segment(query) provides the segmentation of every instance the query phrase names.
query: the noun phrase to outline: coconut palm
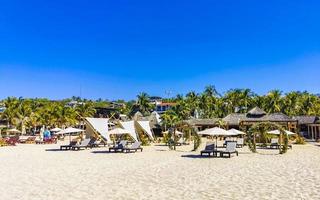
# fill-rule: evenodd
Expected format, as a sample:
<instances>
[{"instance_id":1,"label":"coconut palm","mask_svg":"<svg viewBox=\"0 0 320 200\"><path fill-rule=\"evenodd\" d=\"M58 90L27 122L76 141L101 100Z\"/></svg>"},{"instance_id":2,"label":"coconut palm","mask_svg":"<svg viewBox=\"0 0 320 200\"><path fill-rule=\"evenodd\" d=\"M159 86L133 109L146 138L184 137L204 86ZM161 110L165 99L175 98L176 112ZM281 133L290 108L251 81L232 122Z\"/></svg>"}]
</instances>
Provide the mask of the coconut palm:
<instances>
[{"instance_id":1,"label":"coconut palm","mask_svg":"<svg viewBox=\"0 0 320 200\"><path fill-rule=\"evenodd\" d=\"M138 107L140 112L145 115L145 114L149 114L152 109L152 106L149 101L149 95L146 93L143 92L141 93L137 96L137 100L136 104Z\"/></svg>"},{"instance_id":2,"label":"coconut palm","mask_svg":"<svg viewBox=\"0 0 320 200\"><path fill-rule=\"evenodd\" d=\"M162 116L163 124L167 127L173 129L174 143L174 150L176 150L176 144L175 139L176 125L181 122L181 120L177 114L174 110L169 110L165 112Z\"/></svg>"},{"instance_id":3,"label":"coconut palm","mask_svg":"<svg viewBox=\"0 0 320 200\"><path fill-rule=\"evenodd\" d=\"M281 112L281 106L283 105L282 92L279 90L271 90L266 96L265 108L264 109L266 112L271 113Z\"/></svg>"}]
</instances>

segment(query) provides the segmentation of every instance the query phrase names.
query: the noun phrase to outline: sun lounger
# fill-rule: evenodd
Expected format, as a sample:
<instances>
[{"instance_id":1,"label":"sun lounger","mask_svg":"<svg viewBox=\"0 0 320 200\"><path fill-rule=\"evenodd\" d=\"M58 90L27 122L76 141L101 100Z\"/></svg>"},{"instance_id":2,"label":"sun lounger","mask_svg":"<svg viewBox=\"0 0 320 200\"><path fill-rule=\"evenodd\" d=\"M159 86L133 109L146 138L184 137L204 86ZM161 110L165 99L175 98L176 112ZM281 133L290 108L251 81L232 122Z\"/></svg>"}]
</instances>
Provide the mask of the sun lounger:
<instances>
[{"instance_id":1,"label":"sun lounger","mask_svg":"<svg viewBox=\"0 0 320 200\"><path fill-rule=\"evenodd\" d=\"M119 151L122 152L124 148L125 148L127 144L127 140L121 140L123 141L119 141L121 142L113 147L110 147L109 150L109 152L114 151L115 152Z\"/></svg>"},{"instance_id":2,"label":"sun lounger","mask_svg":"<svg viewBox=\"0 0 320 200\"><path fill-rule=\"evenodd\" d=\"M280 146L278 142L279 141L278 138L272 138L271 141L270 148L273 149L274 148L279 149Z\"/></svg>"},{"instance_id":3,"label":"sun lounger","mask_svg":"<svg viewBox=\"0 0 320 200\"><path fill-rule=\"evenodd\" d=\"M190 144L186 142L182 136L176 143L177 146L187 145Z\"/></svg>"},{"instance_id":4,"label":"sun lounger","mask_svg":"<svg viewBox=\"0 0 320 200\"><path fill-rule=\"evenodd\" d=\"M9 137L11 138L7 138L5 141L7 145L11 146L15 146L16 144L17 143L18 143L19 138L17 137Z\"/></svg>"},{"instance_id":5,"label":"sun lounger","mask_svg":"<svg viewBox=\"0 0 320 200\"><path fill-rule=\"evenodd\" d=\"M226 150L222 151L220 151L220 157L224 157L225 154L227 154L230 159L231 155L232 154L236 154L238 157L238 151L236 149L237 143L235 142L228 142L227 145Z\"/></svg>"},{"instance_id":6,"label":"sun lounger","mask_svg":"<svg viewBox=\"0 0 320 200\"><path fill-rule=\"evenodd\" d=\"M91 139L84 139L83 142L82 140L80 144L73 145L71 148L73 150L77 150L91 148L93 147L93 143L97 140L93 138Z\"/></svg>"},{"instance_id":7,"label":"sun lounger","mask_svg":"<svg viewBox=\"0 0 320 200\"><path fill-rule=\"evenodd\" d=\"M237 141L237 146L236 144L237 148L242 148L244 145L244 138L238 138Z\"/></svg>"},{"instance_id":8,"label":"sun lounger","mask_svg":"<svg viewBox=\"0 0 320 200\"><path fill-rule=\"evenodd\" d=\"M18 142L21 143L26 143L26 142L29 137L27 136L19 136Z\"/></svg>"},{"instance_id":9,"label":"sun lounger","mask_svg":"<svg viewBox=\"0 0 320 200\"><path fill-rule=\"evenodd\" d=\"M215 144L212 142L208 142L206 145L205 149L202 151L201 152L201 156L203 156L205 154L209 156L210 156L212 152L213 156L215 152Z\"/></svg>"},{"instance_id":10,"label":"sun lounger","mask_svg":"<svg viewBox=\"0 0 320 200\"><path fill-rule=\"evenodd\" d=\"M60 146L60 150L71 150L72 146L76 145L77 143L77 141L72 141L68 144L70 145L62 145Z\"/></svg>"},{"instance_id":11,"label":"sun lounger","mask_svg":"<svg viewBox=\"0 0 320 200\"><path fill-rule=\"evenodd\" d=\"M36 139L36 137L34 136L30 136L32 137L28 137L28 139L24 142L27 144L34 144Z\"/></svg>"},{"instance_id":12,"label":"sun lounger","mask_svg":"<svg viewBox=\"0 0 320 200\"><path fill-rule=\"evenodd\" d=\"M141 146L141 142L136 142L134 143L129 147L127 147L123 148L123 149L122 151L126 153L133 152L131 151L136 152L138 152L136 151L141 150L142 153L143 149Z\"/></svg>"}]
</instances>

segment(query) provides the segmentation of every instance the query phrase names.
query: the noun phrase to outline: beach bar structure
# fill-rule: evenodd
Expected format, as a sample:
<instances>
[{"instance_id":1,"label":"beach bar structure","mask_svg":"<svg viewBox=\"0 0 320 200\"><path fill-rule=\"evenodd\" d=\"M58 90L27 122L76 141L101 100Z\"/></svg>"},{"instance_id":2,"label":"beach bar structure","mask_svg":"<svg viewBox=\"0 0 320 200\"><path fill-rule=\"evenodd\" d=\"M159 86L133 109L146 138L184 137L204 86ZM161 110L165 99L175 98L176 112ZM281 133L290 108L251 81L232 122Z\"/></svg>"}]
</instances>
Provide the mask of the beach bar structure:
<instances>
[{"instance_id":1,"label":"beach bar structure","mask_svg":"<svg viewBox=\"0 0 320 200\"><path fill-rule=\"evenodd\" d=\"M283 127L287 130L297 133L298 129L298 120L290 117L282 113L274 113L268 114L263 110L258 107L256 107L252 109L247 113L234 113L230 114L224 118L222 119L226 123L227 129L234 128L243 130L247 131L250 127L257 123L266 122L275 123Z\"/></svg>"},{"instance_id":2,"label":"beach bar structure","mask_svg":"<svg viewBox=\"0 0 320 200\"><path fill-rule=\"evenodd\" d=\"M221 119L217 118L213 118L211 119L193 119L185 120L184 123L190 126L195 128L199 131L200 131L211 128L217 127L219 125L217 125L219 120Z\"/></svg>"},{"instance_id":3,"label":"beach bar structure","mask_svg":"<svg viewBox=\"0 0 320 200\"><path fill-rule=\"evenodd\" d=\"M307 125L308 129L308 137L311 139L316 140L320 139L320 124L309 124Z\"/></svg>"},{"instance_id":4,"label":"beach bar structure","mask_svg":"<svg viewBox=\"0 0 320 200\"><path fill-rule=\"evenodd\" d=\"M319 129L320 123L319 117L315 116L295 116L294 119L298 120L299 131L301 135L307 138L311 139L315 139L315 140L320 138L319 133L320 133Z\"/></svg>"}]
</instances>

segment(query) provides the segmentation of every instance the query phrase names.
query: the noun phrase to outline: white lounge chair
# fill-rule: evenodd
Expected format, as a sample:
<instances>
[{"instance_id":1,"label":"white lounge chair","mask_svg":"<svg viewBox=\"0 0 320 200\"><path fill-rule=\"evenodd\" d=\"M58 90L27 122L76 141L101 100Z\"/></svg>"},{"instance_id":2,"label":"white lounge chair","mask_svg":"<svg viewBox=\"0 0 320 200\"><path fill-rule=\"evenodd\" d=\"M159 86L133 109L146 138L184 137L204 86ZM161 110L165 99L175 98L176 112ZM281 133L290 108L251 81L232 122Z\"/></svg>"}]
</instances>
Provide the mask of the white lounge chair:
<instances>
[{"instance_id":1,"label":"white lounge chair","mask_svg":"<svg viewBox=\"0 0 320 200\"><path fill-rule=\"evenodd\" d=\"M230 159L231 155L232 154L236 154L238 157L238 151L236 150L237 144L237 142L228 142L226 148L226 150L220 152L220 157L224 157L225 154L227 154Z\"/></svg>"},{"instance_id":2,"label":"white lounge chair","mask_svg":"<svg viewBox=\"0 0 320 200\"><path fill-rule=\"evenodd\" d=\"M88 148L92 148L92 145L95 141L95 139L85 139L79 144L74 145L70 148L73 150L79 150L83 148L87 149Z\"/></svg>"},{"instance_id":3,"label":"white lounge chair","mask_svg":"<svg viewBox=\"0 0 320 200\"><path fill-rule=\"evenodd\" d=\"M271 141L270 148L274 149L272 148L274 148L278 149L280 146L278 142L280 140L277 138L272 138Z\"/></svg>"},{"instance_id":4,"label":"white lounge chair","mask_svg":"<svg viewBox=\"0 0 320 200\"><path fill-rule=\"evenodd\" d=\"M237 141L237 148L242 148L244 145L244 138L238 138Z\"/></svg>"},{"instance_id":5,"label":"white lounge chair","mask_svg":"<svg viewBox=\"0 0 320 200\"><path fill-rule=\"evenodd\" d=\"M114 152L121 151L121 153L126 146L128 142L127 140L122 140L118 143L120 144L115 145L114 147L110 147L109 150L109 152L114 151Z\"/></svg>"},{"instance_id":6,"label":"white lounge chair","mask_svg":"<svg viewBox=\"0 0 320 200\"><path fill-rule=\"evenodd\" d=\"M137 152L139 150L141 150L142 153L143 149L141 146L141 142L137 142L133 143L130 147L126 147L122 149L124 150L121 150L126 153L128 153L132 151Z\"/></svg>"}]
</instances>

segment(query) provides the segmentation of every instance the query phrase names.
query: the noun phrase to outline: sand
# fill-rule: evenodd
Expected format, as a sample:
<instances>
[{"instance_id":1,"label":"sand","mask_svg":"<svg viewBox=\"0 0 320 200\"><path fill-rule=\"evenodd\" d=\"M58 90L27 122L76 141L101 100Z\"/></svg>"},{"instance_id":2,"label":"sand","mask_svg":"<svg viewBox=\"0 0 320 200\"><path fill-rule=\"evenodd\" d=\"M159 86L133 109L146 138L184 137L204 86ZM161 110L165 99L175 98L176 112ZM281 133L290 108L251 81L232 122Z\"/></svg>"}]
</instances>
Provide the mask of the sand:
<instances>
[{"instance_id":1,"label":"sand","mask_svg":"<svg viewBox=\"0 0 320 200\"><path fill-rule=\"evenodd\" d=\"M168 147L155 145L144 148L144 152L132 154L106 153L106 148L87 150L77 152L67 151L55 151L60 145L29 145L25 144L14 147L0 147L0 200L22 199L39 200L50 199L55 200L128 199L320 199L320 147L312 145L295 146L286 155L279 155L276 150L262 151L257 154L253 154L246 148L240 150L240 155L231 159L213 158L199 158L199 152L190 152L192 146L178 147L178 151L169 151Z\"/></svg>"}]
</instances>

